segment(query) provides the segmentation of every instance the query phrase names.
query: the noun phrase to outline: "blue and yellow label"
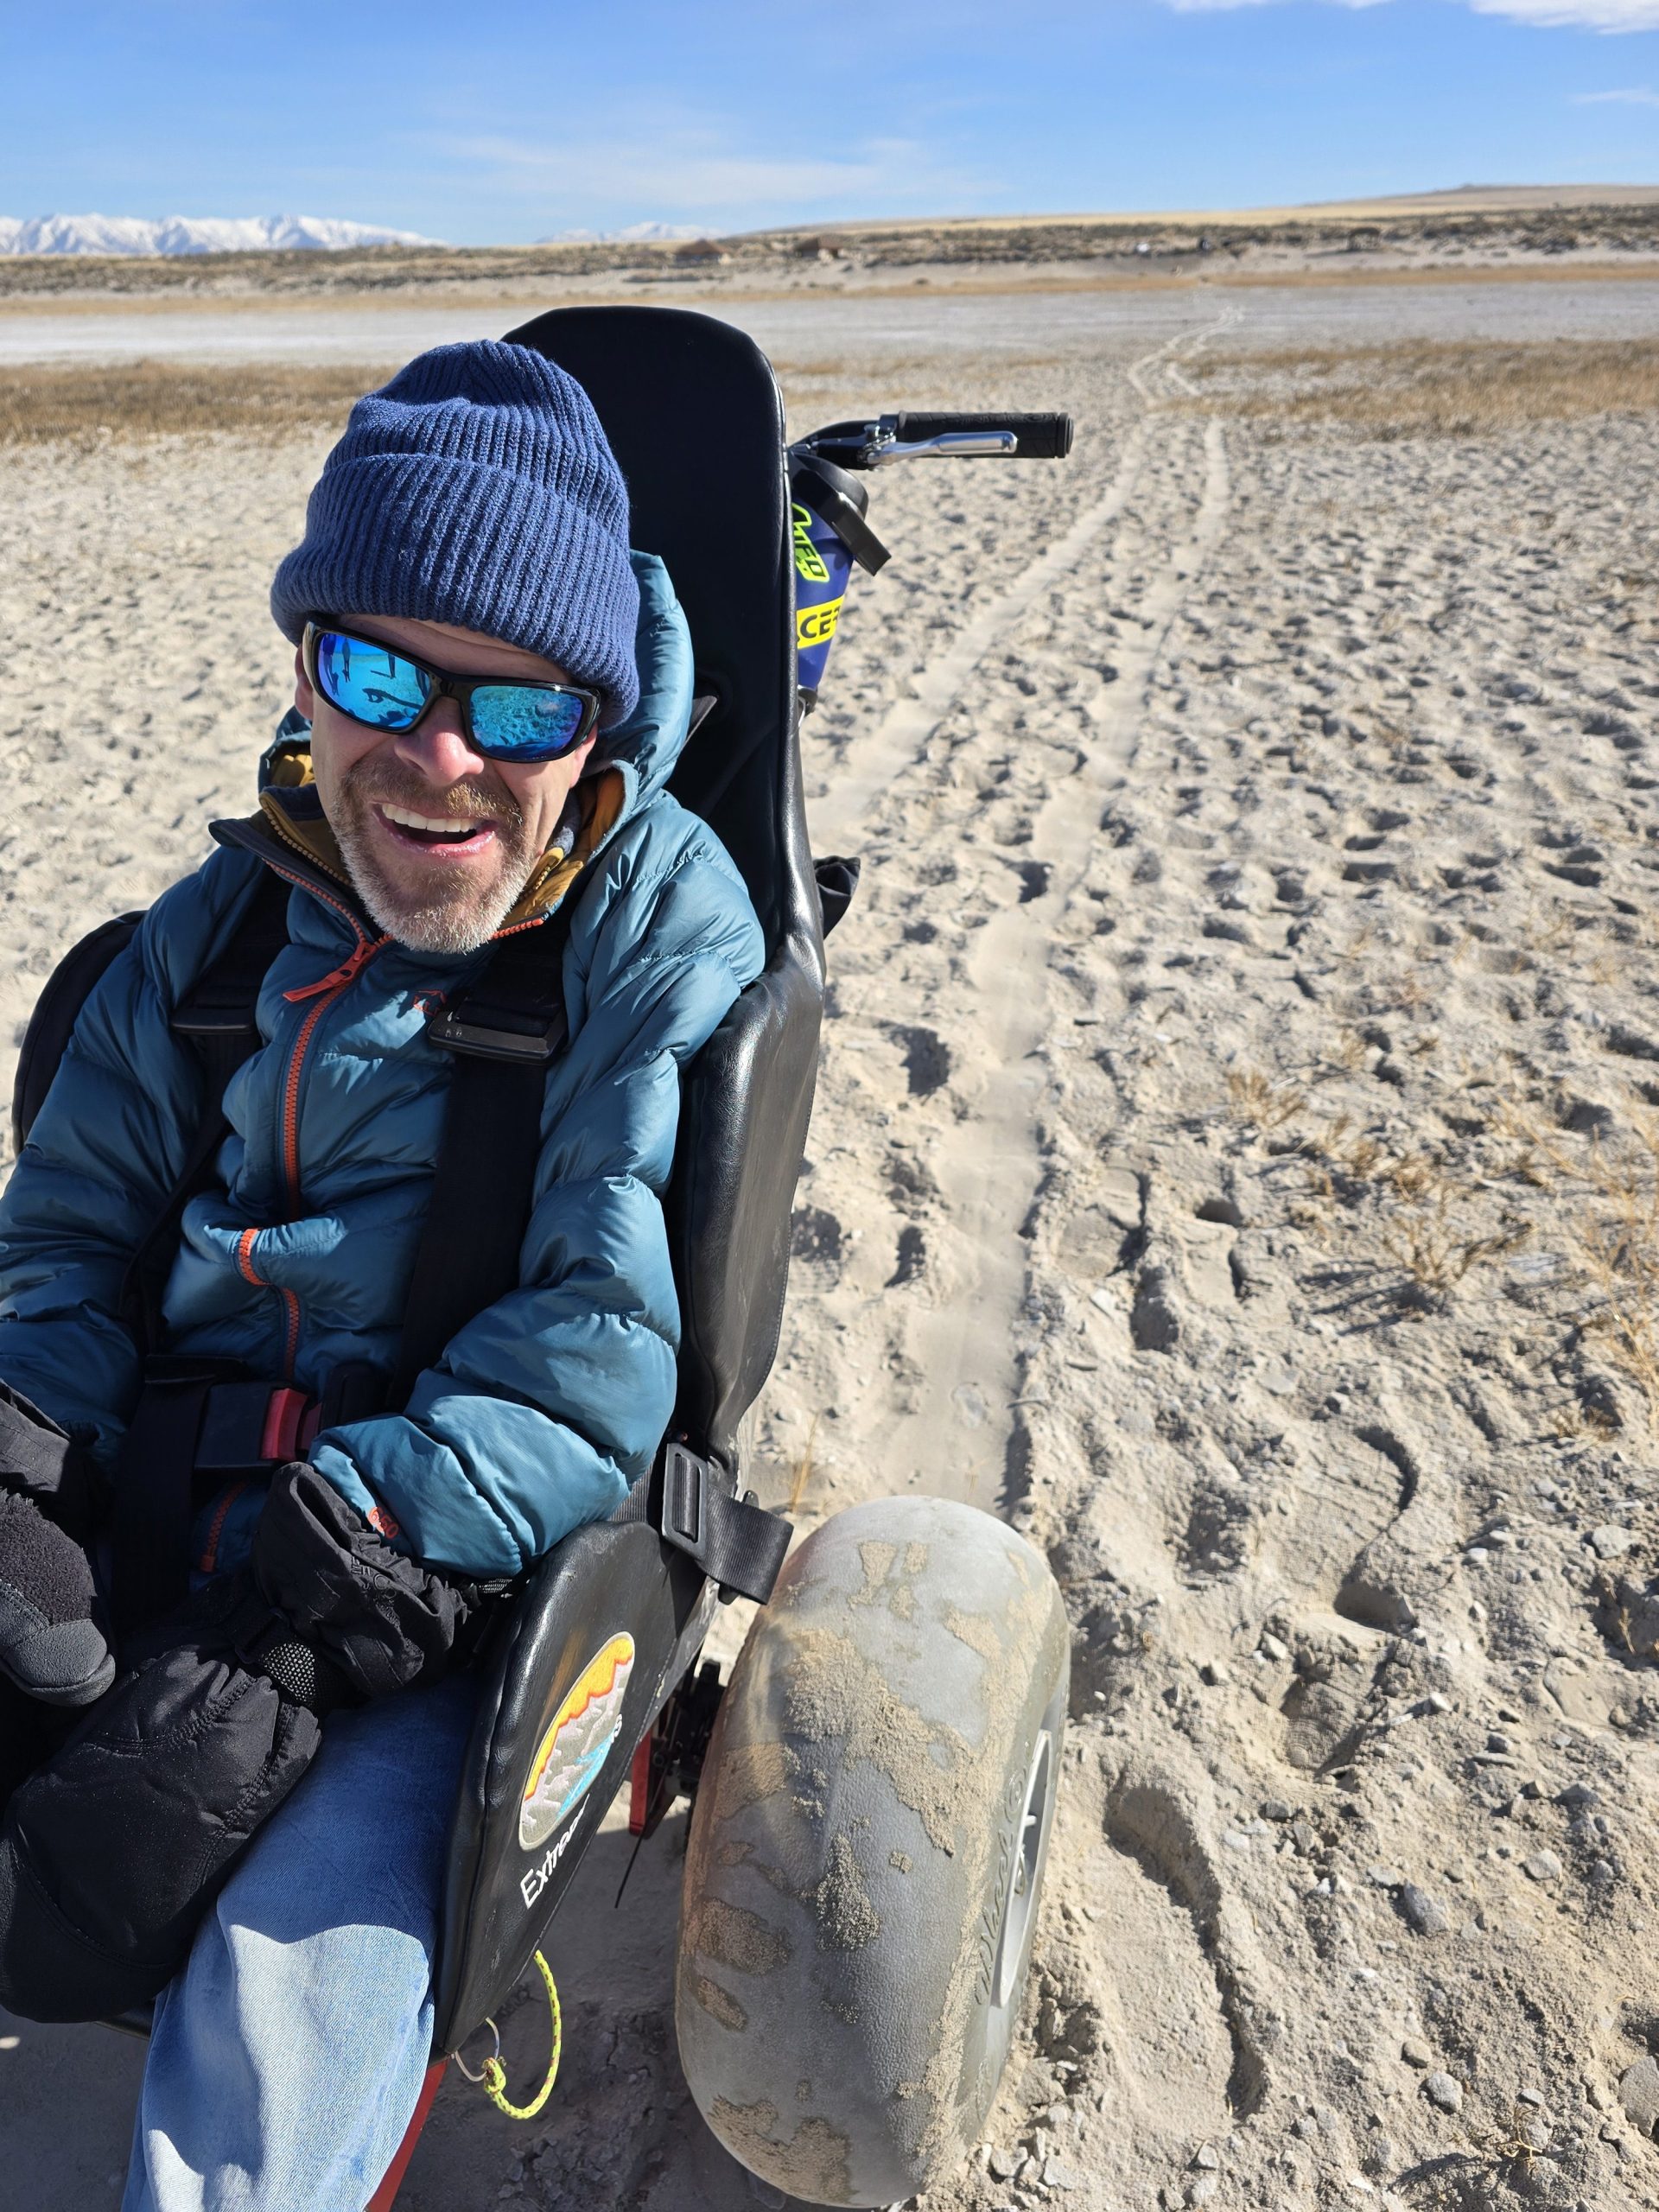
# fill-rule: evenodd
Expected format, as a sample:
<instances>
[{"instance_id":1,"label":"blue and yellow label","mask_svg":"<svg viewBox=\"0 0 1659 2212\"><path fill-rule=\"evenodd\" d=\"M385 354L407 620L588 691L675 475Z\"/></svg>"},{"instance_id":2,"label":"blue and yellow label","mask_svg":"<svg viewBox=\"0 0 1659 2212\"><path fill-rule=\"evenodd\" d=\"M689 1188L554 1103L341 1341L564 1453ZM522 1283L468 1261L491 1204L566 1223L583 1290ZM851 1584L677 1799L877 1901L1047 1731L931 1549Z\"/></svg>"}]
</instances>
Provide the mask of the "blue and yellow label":
<instances>
[{"instance_id":1,"label":"blue and yellow label","mask_svg":"<svg viewBox=\"0 0 1659 2212\"><path fill-rule=\"evenodd\" d=\"M815 518L810 511L800 503L791 503L794 563L798 576L808 583L823 584L830 582L830 573L810 535Z\"/></svg>"},{"instance_id":2,"label":"blue and yellow label","mask_svg":"<svg viewBox=\"0 0 1659 2212\"><path fill-rule=\"evenodd\" d=\"M834 639L845 595L810 607L799 608L797 614L797 652L805 652L816 646L826 646Z\"/></svg>"}]
</instances>

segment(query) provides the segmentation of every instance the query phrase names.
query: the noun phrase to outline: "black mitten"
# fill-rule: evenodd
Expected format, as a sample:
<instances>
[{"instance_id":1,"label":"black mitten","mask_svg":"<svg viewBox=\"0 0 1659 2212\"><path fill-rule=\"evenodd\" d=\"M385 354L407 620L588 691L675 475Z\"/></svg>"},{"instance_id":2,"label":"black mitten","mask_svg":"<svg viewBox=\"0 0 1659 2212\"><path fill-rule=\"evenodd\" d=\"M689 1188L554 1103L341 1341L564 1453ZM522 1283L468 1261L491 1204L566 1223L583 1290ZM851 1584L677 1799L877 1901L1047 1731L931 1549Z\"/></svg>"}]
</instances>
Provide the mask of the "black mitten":
<instances>
[{"instance_id":1,"label":"black mitten","mask_svg":"<svg viewBox=\"0 0 1659 2212\"><path fill-rule=\"evenodd\" d=\"M277 1471L256 1530L251 1562L255 1582L271 1608L361 1695L369 1698L442 1675L481 1599L478 1587L447 1579L392 1548L313 1466L292 1462Z\"/></svg>"},{"instance_id":2,"label":"black mitten","mask_svg":"<svg viewBox=\"0 0 1659 2212\"><path fill-rule=\"evenodd\" d=\"M212 1590L194 1622L123 1678L53 1757L15 1790L0 1826L0 2005L36 2021L73 2021L109 2017L152 1999L182 1965L199 1919L251 1839L303 1774L320 1743L319 1718L243 1652L268 1647L293 1659L292 1643L241 1577Z\"/></svg>"},{"instance_id":3,"label":"black mitten","mask_svg":"<svg viewBox=\"0 0 1659 2212\"><path fill-rule=\"evenodd\" d=\"M155 1633L150 1648L53 1757L16 1790L0 1823L0 2005L36 2021L109 2018L153 1998L182 1965L198 1921L252 1836L303 1774L320 1742L319 1717L346 1698L378 1695L442 1674L481 1598L396 1552L308 1465L280 1469L257 1530L251 1573L223 1578L196 1599L188 1630Z\"/></svg>"},{"instance_id":4,"label":"black mitten","mask_svg":"<svg viewBox=\"0 0 1659 2212\"><path fill-rule=\"evenodd\" d=\"M109 1688L115 1673L102 1607L87 1555L94 1516L94 1486L90 1462L65 1433L16 1392L0 1383L0 1674L26 1694L44 1703L73 1707L92 1702Z\"/></svg>"}]
</instances>

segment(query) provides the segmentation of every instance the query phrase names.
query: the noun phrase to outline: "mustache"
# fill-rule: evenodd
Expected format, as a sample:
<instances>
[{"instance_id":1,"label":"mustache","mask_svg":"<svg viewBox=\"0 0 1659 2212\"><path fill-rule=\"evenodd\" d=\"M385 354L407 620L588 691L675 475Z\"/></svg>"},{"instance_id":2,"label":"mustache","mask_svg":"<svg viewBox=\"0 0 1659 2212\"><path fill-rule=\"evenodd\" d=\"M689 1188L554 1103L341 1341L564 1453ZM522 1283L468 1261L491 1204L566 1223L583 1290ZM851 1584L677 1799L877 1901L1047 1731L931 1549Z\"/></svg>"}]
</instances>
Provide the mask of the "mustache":
<instances>
[{"instance_id":1,"label":"mustache","mask_svg":"<svg viewBox=\"0 0 1659 2212\"><path fill-rule=\"evenodd\" d=\"M346 787L359 803L386 802L435 817L447 816L462 819L488 819L511 830L521 830L524 820L522 810L506 790L491 791L478 781L464 782L435 792L416 772L404 770L391 763L359 764L346 774Z\"/></svg>"}]
</instances>

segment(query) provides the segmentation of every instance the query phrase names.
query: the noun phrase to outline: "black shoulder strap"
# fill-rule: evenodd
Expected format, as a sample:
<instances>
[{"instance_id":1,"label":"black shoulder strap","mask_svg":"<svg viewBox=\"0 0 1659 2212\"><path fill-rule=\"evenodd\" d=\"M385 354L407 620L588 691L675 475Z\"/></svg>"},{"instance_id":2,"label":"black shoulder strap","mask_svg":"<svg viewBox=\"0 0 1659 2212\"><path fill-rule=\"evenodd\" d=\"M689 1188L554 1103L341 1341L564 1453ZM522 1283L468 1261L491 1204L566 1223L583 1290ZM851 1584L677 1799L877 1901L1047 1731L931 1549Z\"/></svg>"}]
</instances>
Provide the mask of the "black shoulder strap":
<instances>
[{"instance_id":1,"label":"black shoulder strap","mask_svg":"<svg viewBox=\"0 0 1659 2212\"><path fill-rule=\"evenodd\" d=\"M291 886L270 868L262 868L252 895L229 941L175 1007L170 1029L191 1046L204 1067L202 1116L175 1185L130 1262L123 1287L124 1313L145 1351L158 1351L162 1340L160 1302L176 1244L182 1209L206 1184L227 1129L222 1102L231 1077L260 1044L256 1004L265 975L288 940L287 920Z\"/></svg>"},{"instance_id":2,"label":"black shoulder strap","mask_svg":"<svg viewBox=\"0 0 1659 2212\"><path fill-rule=\"evenodd\" d=\"M107 969L130 944L143 918L143 910L136 910L105 922L77 943L59 962L39 995L25 1030L15 1077L12 1105L14 1150L21 1154L56 1074L83 1007Z\"/></svg>"},{"instance_id":3,"label":"black shoulder strap","mask_svg":"<svg viewBox=\"0 0 1659 2212\"><path fill-rule=\"evenodd\" d=\"M460 1328L518 1285L520 1249L531 1212L547 1072L568 1039L561 969L573 893L548 921L515 931L499 942L483 972L466 991L433 1016L427 1034L454 1055L432 1191L410 1279L390 1404L401 1408L422 1371L435 1363Z\"/></svg>"}]
</instances>

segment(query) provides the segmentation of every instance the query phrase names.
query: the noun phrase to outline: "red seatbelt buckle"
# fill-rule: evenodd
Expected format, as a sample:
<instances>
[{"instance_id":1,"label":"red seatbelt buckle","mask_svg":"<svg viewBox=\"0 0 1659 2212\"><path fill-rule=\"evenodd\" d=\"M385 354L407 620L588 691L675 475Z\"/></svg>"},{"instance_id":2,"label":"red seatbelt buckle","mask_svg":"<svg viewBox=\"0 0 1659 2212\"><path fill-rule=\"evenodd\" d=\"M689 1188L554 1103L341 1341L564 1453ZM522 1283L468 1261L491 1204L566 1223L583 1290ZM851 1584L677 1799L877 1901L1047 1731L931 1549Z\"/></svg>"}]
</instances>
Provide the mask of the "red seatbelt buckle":
<instances>
[{"instance_id":1,"label":"red seatbelt buckle","mask_svg":"<svg viewBox=\"0 0 1659 2212\"><path fill-rule=\"evenodd\" d=\"M301 1457L318 1432L320 1408L306 1393L286 1385L272 1390L269 1397L261 1438L259 1456L263 1460L282 1463Z\"/></svg>"}]
</instances>

